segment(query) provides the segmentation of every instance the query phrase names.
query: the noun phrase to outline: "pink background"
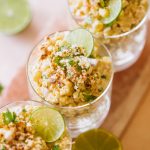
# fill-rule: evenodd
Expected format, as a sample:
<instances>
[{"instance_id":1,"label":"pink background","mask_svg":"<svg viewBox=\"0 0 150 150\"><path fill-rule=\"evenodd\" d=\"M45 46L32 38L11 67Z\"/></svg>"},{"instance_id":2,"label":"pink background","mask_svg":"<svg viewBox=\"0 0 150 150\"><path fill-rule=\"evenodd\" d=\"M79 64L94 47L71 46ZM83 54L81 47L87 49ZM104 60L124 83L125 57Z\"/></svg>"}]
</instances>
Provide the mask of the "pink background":
<instances>
[{"instance_id":1,"label":"pink background","mask_svg":"<svg viewBox=\"0 0 150 150\"><path fill-rule=\"evenodd\" d=\"M20 91L16 91L19 89L15 89L16 82L20 82L16 79L14 79L17 73L20 72L20 68L25 65L30 52L36 43L40 40L46 35L56 31L63 30L72 29L75 25L75 23L70 14L66 0L34 0L30 0L29 2L31 7L32 15L32 20L29 26L22 32L16 35L9 36L1 34L0 35L0 83L4 84L5 89L0 97L0 106L4 105L5 104L14 99L20 99L22 94L23 99L25 97L24 94L26 92ZM18 85L23 87L20 88L26 88L26 85Z\"/></svg>"}]
</instances>

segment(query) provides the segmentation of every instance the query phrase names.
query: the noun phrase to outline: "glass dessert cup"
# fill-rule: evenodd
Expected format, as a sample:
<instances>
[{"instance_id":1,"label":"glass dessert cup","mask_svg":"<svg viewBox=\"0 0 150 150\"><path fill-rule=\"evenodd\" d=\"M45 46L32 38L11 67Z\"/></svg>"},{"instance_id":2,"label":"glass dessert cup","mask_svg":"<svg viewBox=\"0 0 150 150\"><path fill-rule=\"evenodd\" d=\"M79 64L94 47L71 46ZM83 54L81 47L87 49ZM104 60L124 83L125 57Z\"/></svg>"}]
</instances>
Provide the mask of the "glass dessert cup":
<instances>
[{"instance_id":1,"label":"glass dessert cup","mask_svg":"<svg viewBox=\"0 0 150 150\"><path fill-rule=\"evenodd\" d=\"M110 36L105 36L104 39L100 39L100 41L104 41L103 42L110 50L112 56L115 72L121 71L128 68L136 62L140 56L144 48L145 42L146 42L147 28L147 13L146 15L142 21L133 29L130 31L129 32L118 35Z\"/></svg>"},{"instance_id":2,"label":"glass dessert cup","mask_svg":"<svg viewBox=\"0 0 150 150\"><path fill-rule=\"evenodd\" d=\"M10 112L14 112L18 115L20 112L25 111L27 110L28 112L28 108L30 111L30 107L32 110L32 108L36 108L35 109L42 106L48 106L43 103L31 100L27 100L29 101L16 101L8 104L0 108L0 114L9 110ZM68 131L66 130L65 129L65 134L64 138L66 139L61 139L65 142L60 144L62 144L64 148L63 150L71 150L72 144L72 140ZM29 124L28 121L27 124ZM0 146L1 148L1 144ZM24 146L26 146L25 144Z\"/></svg>"},{"instance_id":3,"label":"glass dessert cup","mask_svg":"<svg viewBox=\"0 0 150 150\"><path fill-rule=\"evenodd\" d=\"M30 67L31 69L34 64L34 63L40 54L40 50L38 49L39 45L43 42L43 40L35 46L29 57L27 67L27 72L30 97L31 99L39 101L43 101L47 104L56 109L59 110L64 117L68 126L68 128L70 131L70 133L73 138L77 137L80 133L84 132L90 129L97 128L102 124L107 115L110 108L111 98L111 91L113 75L113 69L111 72L110 79L108 84L106 88L102 94L96 99L83 105L79 106L59 106L52 104L51 103L47 101L37 93L33 85L32 80L32 76L30 72ZM111 57L111 56L109 52L105 46L103 45L99 45L99 50L100 48L99 55L101 56L105 56L109 57L112 62ZM53 34L49 35L52 36Z\"/></svg>"},{"instance_id":4,"label":"glass dessert cup","mask_svg":"<svg viewBox=\"0 0 150 150\"><path fill-rule=\"evenodd\" d=\"M117 72L121 71L126 69L132 65L137 61L140 56L142 52L146 41L148 16L148 9L143 18L134 28L127 32L122 33L117 35L106 35L104 34L99 36L94 34L95 38L99 39L99 41L107 46L111 53L114 67L114 71ZM68 6L72 17L75 21L76 22L76 26L73 28L82 27L81 23L83 20L83 18L78 16L79 17L74 16L68 2ZM149 2L148 3L149 5Z\"/></svg>"}]
</instances>

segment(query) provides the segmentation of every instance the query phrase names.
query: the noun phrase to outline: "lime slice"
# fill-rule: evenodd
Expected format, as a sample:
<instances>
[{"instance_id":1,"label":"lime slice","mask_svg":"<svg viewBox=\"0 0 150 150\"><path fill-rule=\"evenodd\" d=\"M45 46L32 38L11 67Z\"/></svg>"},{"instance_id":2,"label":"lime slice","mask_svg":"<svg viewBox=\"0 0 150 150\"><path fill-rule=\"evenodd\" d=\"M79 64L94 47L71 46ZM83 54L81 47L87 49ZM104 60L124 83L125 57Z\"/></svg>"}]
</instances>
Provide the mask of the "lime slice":
<instances>
[{"instance_id":1,"label":"lime slice","mask_svg":"<svg viewBox=\"0 0 150 150\"><path fill-rule=\"evenodd\" d=\"M103 129L95 129L88 131L80 135L79 136L75 141L75 144L73 146L73 150L122 150L122 147L118 139L113 135L107 131Z\"/></svg>"},{"instance_id":2,"label":"lime slice","mask_svg":"<svg viewBox=\"0 0 150 150\"><path fill-rule=\"evenodd\" d=\"M70 44L80 46L84 48L85 48L86 52L85 52L87 57L91 55L93 49L94 43L93 37L91 33L88 31L84 29L78 29L71 31L67 37L67 40Z\"/></svg>"},{"instance_id":3,"label":"lime slice","mask_svg":"<svg viewBox=\"0 0 150 150\"><path fill-rule=\"evenodd\" d=\"M102 20L103 23L105 24L109 24L115 20L118 16L120 13L122 9L122 0L109 0L108 5L109 13L110 15Z\"/></svg>"},{"instance_id":4,"label":"lime slice","mask_svg":"<svg viewBox=\"0 0 150 150\"><path fill-rule=\"evenodd\" d=\"M30 118L32 124L37 134L38 135L42 137L46 142L53 142L59 139L63 133L65 128L64 122L63 118L59 112L55 110L48 107L43 107L39 108L33 112Z\"/></svg>"},{"instance_id":5,"label":"lime slice","mask_svg":"<svg viewBox=\"0 0 150 150\"><path fill-rule=\"evenodd\" d=\"M29 8L29 4L28 4L27 0L0 0L0 32L7 34L15 34L21 31L30 23L31 19L31 12Z\"/></svg>"}]
</instances>

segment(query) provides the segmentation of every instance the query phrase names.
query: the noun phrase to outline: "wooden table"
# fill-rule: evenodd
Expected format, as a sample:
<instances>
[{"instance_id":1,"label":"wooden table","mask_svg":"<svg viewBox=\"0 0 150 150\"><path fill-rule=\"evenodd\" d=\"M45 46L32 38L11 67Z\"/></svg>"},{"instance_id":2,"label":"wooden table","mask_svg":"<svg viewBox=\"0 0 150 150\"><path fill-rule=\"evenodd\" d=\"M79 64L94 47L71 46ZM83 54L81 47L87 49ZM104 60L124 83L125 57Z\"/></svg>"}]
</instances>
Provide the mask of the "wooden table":
<instances>
[{"instance_id":1,"label":"wooden table","mask_svg":"<svg viewBox=\"0 0 150 150\"><path fill-rule=\"evenodd\" d=\"M144 50L140 58L133 66L126 70L119 73L116 73L114 78L113 87L112 104L110 112L104 123L102 127L106 128L111 131L118 136L121 140L123 144L125 150L150 150L150 134L149 130L150 124L150 108L149 110L150 104L150 56L149 52L150 46L150 38L146 38L148 39ZM28 92L26 78L25 67L22 67L15 76L12 81L9 85L5 90L2 97L0 99L0 106L12 101L17 100L28 99ZM41 39L40 38L44 33L48 33L52 31L56 31L58 27L54 22L53 22L51 26L50 22L47 22L47 25L44 30L37 34L37 39ZM63 22L64 24L59 25L59 30L62 29L69 28L71 24L67 25ZM57 25L58 20L60 22L59 18L62 18L57 16L55 19ZM55 2L49 2L46 0L48 4L49 3L53 4ZM49 25L54 28L48 29ZM33 31L31 27L28 32ZM36 37L34 35L32 40L36 41L34 38ZM26 36L24 32L22 36ZM65 13L62 13L62 17ZM66 17L67 20L70 17ZM57 4L58 2L60 0L57 0ZM40 1L37 2L40 4ZM53 18L51 21L54 21ZM66 23L68 24L68 20ZM150 33L150 29L149 31L148 33ZM26 40L26 38L23 39Z\"/></svg>"}]
</instances>

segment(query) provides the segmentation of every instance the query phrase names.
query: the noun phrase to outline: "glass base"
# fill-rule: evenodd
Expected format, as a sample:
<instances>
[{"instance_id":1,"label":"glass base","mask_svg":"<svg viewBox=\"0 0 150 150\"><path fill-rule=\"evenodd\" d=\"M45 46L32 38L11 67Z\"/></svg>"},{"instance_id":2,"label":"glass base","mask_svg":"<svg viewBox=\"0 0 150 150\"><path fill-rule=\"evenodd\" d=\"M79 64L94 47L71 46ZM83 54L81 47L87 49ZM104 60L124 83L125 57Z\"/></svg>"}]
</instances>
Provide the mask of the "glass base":
<instances>
[{"instance_id":1,"label":"glass base","mask_svg":"<svg viewBox=\"0 0 150 150\"><path fill-rule=\"evenodd\" d=\"M115 72L121 71L128 68L129 67L135 63L141 54L143 50L146 40L147 26L146 21L144 25L143 25L137 30L133 32L128 34L129 35L118 37L116 35L116 37L104 39L104 44L106 44L106 45L110 51L112 56L114 67Z\"/></svg>"},{"instance_id":2,"label":"glass base","mask_svg":"<svg viewBox=\"0 0 150 150\"><path fill-rule=\"evenodd\" d=\"M113 53L114 70L116 72L122 71L130 67L131 66L137 61L141 54L143 50L145 43L142 43L144 44L140 46L135 53L133 53L130 51L128 51L122 54L122 53L123 52L118 50L116 53ZM117 55L117 57L115 56L114 55Z\"/></svg>"},{"instance_id":3,"label":"glass base","mask_svg":"<svg viewBox=\"0 0 150 150\"><path fill-rule=\"evenodd\" d=\"M68 125L69 130L72 138L75 138L82 133L91 129L98 128L99 128L101 124L102 124L108 113L110 108L110 98L107 96L106 100L99 105L94 111L89 114L84 116L84 114L81 118L80 116L75 118L70 119L66 119L66 121Z\"/></svg>"}]
</instances>

